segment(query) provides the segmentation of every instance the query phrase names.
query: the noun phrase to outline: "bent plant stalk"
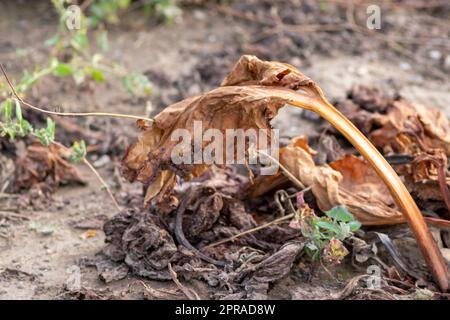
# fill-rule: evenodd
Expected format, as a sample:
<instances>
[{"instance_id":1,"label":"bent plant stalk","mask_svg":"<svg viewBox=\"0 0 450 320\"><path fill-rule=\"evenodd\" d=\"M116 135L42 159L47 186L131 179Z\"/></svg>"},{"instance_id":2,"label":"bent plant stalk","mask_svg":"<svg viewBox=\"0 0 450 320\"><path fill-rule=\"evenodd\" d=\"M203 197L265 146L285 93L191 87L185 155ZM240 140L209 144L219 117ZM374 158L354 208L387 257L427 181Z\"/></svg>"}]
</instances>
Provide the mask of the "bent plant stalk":
<instances>
[{"instance_id":1,"label":"bent plant stalk","mask_svg":"<svg viewBox=\"0 0 450 320\"><path fill-rule=\"evenodd\" d=\"M263 89L263 92L270 93L272 97L278 97L282 100L294 106L312 111L318 114L335 127L363 156L372 166L380 177L385 183L397 204L402 210L404 216L411 228L415 236L421 251L433 277L440 289L444 292L448 291L449 285L449 275L447 266L438 247L431 234L419 209L406 188L394 170L379 152L359 130L331 104L326 99L321 89L315 83L301 88L300 92L281 87L259 86L252 87ZM58 115L67 116L110 116L136 119L137 118L153 121L154 120L136 116L102 113L84 113L80 114L72 113L57 113ZM0 63L0 67L17 99L34 110L47 113L51 112L33 106L27 103L20 98L8 78L3 68Z\"/></svg>"},{"instance_id":2,"label":"bent plant stalk","mask_svg":"<svg viewBox=\"0 0 450 320\"><path fill-rule=\"evenodd\" d=\"M277 88L264 88L273 92L274 95L278 95L288 99L289 103L294 106L312 111L316 113L322 117L337 129L363 156L372 166L389 189L398 206L402 209L404 216L412 230L415 236L421 251L433 277L440 289L444 292L448 291L449 287L449 275L447 266L439 249L431 234L419 209L403 183L394 170L384 158L365 136L343 115L330 103L326 99L322 91L318 86L314 85L301 92L297 92L289 89Z\"/></svg>"}]
</instances>

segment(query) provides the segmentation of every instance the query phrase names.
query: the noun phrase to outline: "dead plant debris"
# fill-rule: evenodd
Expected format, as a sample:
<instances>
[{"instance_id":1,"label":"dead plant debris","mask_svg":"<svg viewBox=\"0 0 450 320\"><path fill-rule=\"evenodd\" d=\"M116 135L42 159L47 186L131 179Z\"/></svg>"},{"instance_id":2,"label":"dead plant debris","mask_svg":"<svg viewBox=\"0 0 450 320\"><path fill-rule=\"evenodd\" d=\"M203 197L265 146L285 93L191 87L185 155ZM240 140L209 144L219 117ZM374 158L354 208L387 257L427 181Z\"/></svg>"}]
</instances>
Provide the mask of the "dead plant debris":
<instances>
[{"instance_id":1,"label":"dead plant debris","mask_svg":"<svg viewBox=\"0 0 450 320\"><path fill-rule=\"evenodd\" d=\"M65 150L56 145L50 145L48 148L37 143L28 146L25 154L16 160L14 177L14 181L11 188L15 192L37 188L45 194L52 193L59 185L76 184L84 185L85 183L80 176L78 171L75 166L65 159Z\"/></svg>"},{"instance_id":2,"label":"dead plant debris","mask_svg":"<svg viewBox=\"0 0 450 320\"><path fill-rule=\"evenodd\" d=\"M386 249L380 251L379 240L367 236L363 231L351 232L341 239L333 238L319 250L319 256L310 255L311 245L305 230L316 225L309 225L314 217L321 217L319 225L332 231L334 219L327 211L340 206L347 208L350 216L368 227L405 223L405 217L383 181L371 165L343 142L342 137L331 127L316 140L304 136L292 137L290 143L280 149L279 160L282 169L273 176L252 176L235 167L200 164L196 165L174 164L170 157L176 143L169 138L175 129L194 130L194 121L201 121L209 125L201 129L271 129L270 122L282 106L293 101L289 90L301 90L312 104L321 92L312 81L290 65L277 62L266 62L252 56L243 56L217 89L169 106L156 116L154 123L137 122L142 136L128 148L122 163L123 175L130 181L139 181L144 185L143 206L135 203L109 220L104 216L72 222L74 227L87 230L81 237L85 239L98 235L96 229L103 227L107 245L95 258L84 261L85 266L96 266L100 279L106 283L123 279L130 274L154 280L173 281L178 289L175 295L195 299L201 297L191 285L197 279L210 287L205 296L221 299L267 299L281 282L291 278L315 278L322 271L336 282L336 288L343 288L332 269L341 263L351 269L353 277L346 277L347 286L333 297L339 299L433 299L442 297L427 275L419 272L401 258L394 242L387 236L381 241ZM356 86L344 101L336 104L384 154L424 209L434 210L434 215L426 218L429 223L448 228L450 224L447 220L450 201L448 190L447 157L450 153L448 121L441 112L408 102L398 97L387 97L378 91ZM37 188L44 192L52 192L60 185L83 182L74 166L65 160L64 150L55 145L46 147L31 143L23 156L18 156L13 186L15 191ZM381 266L384 277L381 287L375 289L360 284L369 276L357 273L370 262ZM79 299L108 299L109 295L96 290L83 289L62 294L67 297ZM148 296L161 297L161 293L144 286ZM446 242L441 242L440 249L446 254ZM272 139L268 130L267 140Z\"/></svg>"},{"instance_id":3,"label":"dead plant debris","mask_svg":"<svg viewBox=\"0 0 450 320\"><path fill-rule=\"evenodd\" d=\"M145 208L135 208L123 211L104 226L108 244L101 257L126 265L135 274L157 280L172 280L174 273L185 280L198 279L236 296L251 298L267 296L272 284L290 274L304 251L305 240L297 228L299 218L294 216L291 223L275 225L250 233L245 232L259 225L261 212L273 213L273 209L281 207L269 196L279 188L294 188L294 194L305 188L310 191L309 204L319 214L342 204L364 225L387 225L405 222L405 217L390 194L389 190L372 166L350 149L339 149L339 142L330 134L335 134L332 129L326 134L339 152L314 161L317 151L310 147L306 137L296 137L280 151L280 163L284 169L274 176L250 178L244 194L244 177L222 166L173 164L170 157L176 143L169 139L172 132L179 128L194 130L194 121L198 120L208 124L207 128L226 129L271 128L270 121L282 106L292 101L288 95L282 95L290 90L304 90L308 99L320 93L314 83L291 66L276 62L265 62L251 56L243 56L218 88L202 95L186 99L168 107L156 116L153 125L137 122L142 133L138 141L129 148L123 160L123 174L128 180L142 182L146 189L144 200ZM337 103L338 107L391 159L402 156L395 166L396 172L413 182L428 180L437 182L440 193L445 191L446 174L433 173L433 167L441 170L447 165L438 156L438 149L447 155L448 141L448 120L438 111L427 112L425 108L398 98L383 96L379 91L356 86L346 100ZM449 222L436 215L427 221L447 228ZM282 209L282 213L301 209L303 201ZM233 240L216 246L207 246L228 237ZM327 245L324 257L334 251ZM436 196L433 200L446 200L445 193L440 199ZM337 251L346 252L346 247ZM431 158L423 154L434 154ZM321 141L327 140L322 134ZM279 92L268 88L278 88Z\"/></svg>"}]
</instances>

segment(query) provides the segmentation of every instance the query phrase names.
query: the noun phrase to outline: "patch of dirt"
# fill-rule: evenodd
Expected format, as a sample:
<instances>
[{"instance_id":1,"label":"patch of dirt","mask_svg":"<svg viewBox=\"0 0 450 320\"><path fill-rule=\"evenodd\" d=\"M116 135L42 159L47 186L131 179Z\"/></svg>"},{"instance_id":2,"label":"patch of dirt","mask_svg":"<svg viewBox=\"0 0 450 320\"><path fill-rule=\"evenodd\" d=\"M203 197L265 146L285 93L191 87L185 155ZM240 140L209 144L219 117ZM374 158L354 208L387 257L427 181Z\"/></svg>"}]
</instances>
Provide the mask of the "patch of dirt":
<instances>
[{"instance_id":1,"label":"patch of dirt","mask_svg":"<svg viewBox=\"0 0 450 320\"><path fill-rule=\"evenodd\" d=\"M436 106L450 116L449 72L444 62L450 59L450 49L425 37L449 35L449 27L440 18L444 13L415 9L408 5L401 7L399 1L393 4L395 10L386 11L384 31L392 37L407 31L408 39L421 38L421 44L403 44L407 49L394 50L387 39L376 41L369 35L346 28L322 32L310 32L306 26L291 29L290 25L337 24L347 21L346 9L326 1L328 8L320 8L315 1L276 1L237 1L224 10L214 6L185 8L182 21L169 27L146 20L137 12L123 14L120 25L110 29L111 49L106 58L114 59L132 70L139 70L148 75L154 86L155 94L147 99L132 99L116 79L103 84L75 87L70 79L47 78L31 90L29 101L40 106L62 106L64 111L103 111L153 115L169 104L216 87L240 55L244 53L291 63L317 82L331 100L342 99L355 83L378 87L387 92L395 90L408 99ZM168 225L174 230L174 216L160 218L156 212L141 213L139 208L130 218L129 210L119 213L87 169L81 165L77 167L88 186L61 187L50 200L44 200L42 195L8 195L0 194L0 222L0 299L130 299L177 299L186 297L172 281L169 273L158 265L148 268L142 261L143 242L153 239L140 239L135 235L148 228L161 233L160 224ZM322 269L316 271L299 259L291 262L295 266L288 276L261 283L252 283L256 270L246 280L247 290L216 290L204 284L222 280L216 268L209 272L202 281L192 278L191 265L180 263L187 257L180 257L173 266L183 283L204 298L233 298L330 299L339 294L348 280L367 271L355 269L350 260L328 273ZM0 16L0 59L10 73L18 78L22 69L47 61L48 50L43 43L55 33L57 22L46 1L3 1ZM86 141L99 147L89 157L98 164L100 173L107 179L122 206L136 210L142 202L142 190L138 184L129 185L116 171L126 147L137 135L135 123L125 120L88 119L70 121L91 134ZM273 122L284 138L315 132L322 123L312 113L285 107ZM127 245L136 256L125 257L123 252L109 252L109 257L116 256L117 265L106 265L98 254L105 246L105 235L101 228L102 222L115 217L108 222L111 228L122 228L128 235ZM175 235L168 233L157 245L165 268L168 262L167 255L176 255ZM195 221L188 211L186 228L196 235L208 230L207 221ZM410 241L402 240L398 245L411 262L417 260L414 241L409 233ZM267 251L280 249L281 243L262 243L268 234L263 234L250 240ZM231 235L230 230L219 230L215 234L193 239L198 244ZM1 158L12 149L2 140L0 160L0 179L10 166ZM364 22L365 6L357 5L354 10L358 24ZM73 131L69 136L62 133L57 137L66 143L83 135ZM81 290L70 290L71 283L80 274ZM106 237L108 246L123 246L110 238ZM439 51L439 59L429 59L430 51ZM212 219L232 219L221 215L214 215ZM201 259L193 267L205 268ZM25 55L18 55L16 49L25 49ZM103 270L100 280L96 269ZM215 259L225 259L219 253ZM285 26L280 26L279 16ZM390 235L396 234L386 228Z\"/></svg>"}]
</instances>

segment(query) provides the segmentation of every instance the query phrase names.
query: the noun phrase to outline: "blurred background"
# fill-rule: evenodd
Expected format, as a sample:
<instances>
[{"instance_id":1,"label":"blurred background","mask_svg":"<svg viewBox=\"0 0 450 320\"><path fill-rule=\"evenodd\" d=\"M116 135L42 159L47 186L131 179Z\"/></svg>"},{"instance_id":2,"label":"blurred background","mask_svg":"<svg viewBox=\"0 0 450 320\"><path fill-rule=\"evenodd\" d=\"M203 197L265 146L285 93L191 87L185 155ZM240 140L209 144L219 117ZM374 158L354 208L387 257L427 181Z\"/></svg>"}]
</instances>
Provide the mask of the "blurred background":
<instances>
[{"instance_id":1,"label":"blurred background","mask_svg":"<svg viewBox=\"0 0 450 320\"><path fill-rule=\"evenodd\" d=\"M365 1L361 0L280 0L276 1L258 0L220 1L178 0L0 0L0 61L7 71L20 95L33 104L54 111L77 112L100 111L152 116L170 104L216 87L242 54L253 54L262 59L276 60L292 64L318 83L332 102L345 98L354 86L363 85L378 88L384 92L438 107L450 117L450 2L446 0ZM90 187L59 190L43 212L36 202L27 202L24 206L33 211L31 219L43 225L52 224L57 238L38 238L29 232L28 225L0 225L0 234L15 235L14 249L0 254L0 260L6 265L20 265L38 270L46 282L45 291L25 275L16 276L21 281L30 281L31 286L20 286L0 278L12 297L54 297L62 281L69 261L87 254L95 254L104 243L101 234L88 243L67 224L76 217L98 215L112 216L114 209L106 200L98 203L100 192L95 181L89 174L85 174ZM101 118L77 119L56 118L56 139L67 145L80 138L87 142L90 159L108 180L122 200L141 193L140 186L130 186L122 181L117 168L126 148L138 133L134 121ZM288 137L303 133L310 134L317 123L313 115L292 109L282 111L273 123ZM23 110L26 118L37 127L45 126L46 116ZM3 154L14 153L19 146L1 138L0 149ZM11 93L3 77L0 82L0 98L3 102Z\"/></svg>"},{"instance_id":2,"label":"blurred background","mask_svg":"<svg viewBox=\"0 0 450 320\"><path fill-rule=\"evenodd\" d=\"M445 0L426 1L422 0L394 1L330 0L311 1L289 0L272 1L262 0L229 1L173 0L66 0L14 1L2 0L0 4L0 60L11 74L19 91L35 104L57 106L65 111L81 111L106 110L113 112L154 115L162 108L186 97L198 94L218 86L231 67L242 54L253 54L263 59L278 60L292 64L317 82L332 100L344 97L352 86L364 84L395 92L419 102L431 104L450 114L449 76L450 72L450 3ZM282 113L274 124L286 122L290 114ZM295 123L294 116L291 134L304 132ZM4 85L0 92L4 97L8 92ZM300 114L300 110L288 112Z\"/></svg>"}]
</instances>

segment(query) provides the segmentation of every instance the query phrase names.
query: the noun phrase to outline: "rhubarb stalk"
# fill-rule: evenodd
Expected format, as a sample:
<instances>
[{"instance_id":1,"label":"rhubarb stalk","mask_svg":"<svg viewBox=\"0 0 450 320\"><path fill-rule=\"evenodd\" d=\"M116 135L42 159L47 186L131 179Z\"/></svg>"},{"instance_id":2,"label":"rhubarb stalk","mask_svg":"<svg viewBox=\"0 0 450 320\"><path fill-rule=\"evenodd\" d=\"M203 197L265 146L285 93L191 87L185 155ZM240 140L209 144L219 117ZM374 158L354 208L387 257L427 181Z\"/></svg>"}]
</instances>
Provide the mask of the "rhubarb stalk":
<instances>
[{"instance_id":1,"label":"rhubarb stalk","mask_svg":"<svg viewBox=\"0 0 450 320\"><path fill-rule=\"evenodd\" d=\"M315 112L322 117L337 129L340 133L344 135L348 140L362 155L373 167L389 189L398 206L401 208L405 218L412 229L425 260L435 281L443 292L447 292L449 287L449 275L447 265L425 222L424 218L416 204L403 183L394 170L379 152L363 134L343 115L330 103L326 99L321 89L316 85L312 83L305 90L303 87L300 93L289 89L277 88L263 88L272 91L275 95L279 95L285 98L289 95L289 104Z\"/></svg>"}]
</instances>

